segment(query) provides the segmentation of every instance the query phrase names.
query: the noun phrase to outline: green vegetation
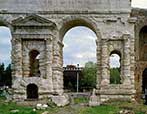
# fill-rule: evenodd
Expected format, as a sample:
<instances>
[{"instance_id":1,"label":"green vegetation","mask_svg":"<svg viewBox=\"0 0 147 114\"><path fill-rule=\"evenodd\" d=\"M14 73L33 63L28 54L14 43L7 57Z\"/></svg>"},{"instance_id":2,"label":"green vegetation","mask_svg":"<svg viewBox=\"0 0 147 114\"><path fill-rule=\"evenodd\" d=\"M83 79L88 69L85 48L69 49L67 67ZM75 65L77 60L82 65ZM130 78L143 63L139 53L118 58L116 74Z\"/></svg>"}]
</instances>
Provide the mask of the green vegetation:
<instances>
[{"instance_id":1,"label":"green vegetation","mask_svg":"<svg viewBox=\"0 0 147 114\"><path fill-rule=\"evenodd\" d=\"M80 82L80 86L83 88L88 88L86 89L90 88L93 89L91 88L95 88L96 84L97 67L96 63L91 62L87 62L85 65L85 66L82 73L83 73L83 76ZM121 68L111 68L110 71L110 83L113 84L121 84L120 69Z\"/></svg>"},{"instance_id":2,"label":"green vegetation","mask_svg":"<svg viewBox=\"0 0 147 114\"><path fill-rule=\"evenodd\" d=\"M7 102L3 99L1 97L0 104L0 114L38 114L40 113L33 112L33 109L29 107L20 106L16 105L16 103L11 102ZM13 112L10 112L14 110L19 110L19 112L16 112L18 111L11 113Z\"/></svg>"},{"instance_id":3,"label":"green vegetation","mask_svg":"<svg viewBox=\"0 0 147 114\"><path fill-rule=\"evenodd\" d=\"M44 110L39 110L33 111L34 108L32 107L26 106L22 106L15 104L17 103L11 102L6 102L5 99L0 97L0 114L41 114L46 111L48 111L48 114L117 114L122 110L129 110L135 112L135 114L145 114L147 113L147 109L145 105L136 103L126 102L119 102L117 101L112 103L108 103L104 105L93 107L89 107L85 105L81 105L82 102L86 102L87 104L87 99L79 98L81 99L75 99L75 102L77 102L73 105L71 105L63 107L57 107L55 106L51 107L51 105L48 109ZM12 112L15 111L17 112Z\"/></svg>"},{"instance_id":4,"label":"green vegetation","mask_svg":"<svg viewBox=\"0 0 147 114\"><path fill-rule=\"evenodd\" d=\"M11 65L9 64L6 68L5 70L5 66L2 62L2 64L0 64L0 86L5 86L3 85L11 87L12 83L11 70Z\"/></svg>"},{"instance_id":5,"label":"green vegetation","mask_svg":"<svg viewBox=\"0 0 147 114\"><path fill-rule=\"evenodd\" d=\"M77 104L84 103L88 103L89 101L90 100L86 97L80 97L78 98L74 98L74 103Z\"/></svg>"},{"instance_id":6,"label":"green vegetation","mask_svg":"<svg viewBox=\"0 0 147 114\"><path fill-rule=\"evenodd\" d=\"M110 106L99 106L95 107L88 107L85 109L84 107L79 114L114 114L118 112L119 112L119 108L118 107Z\"/></svg>"},{"instance_id":7,"label":"green vegetation","mask_svg":"<svg viewBox=\"0 0 147 114\"><path fill-rule=\"evenodd\" d=\"M113 84L121 84L120 71L120 69L118 68L111 68L110 71L110 83Z\"/></svg>"},{"instance_id":8,"label":"green vegetation","mask_svg":"<svg viewBox=\"0 0 147 114\"><path fill-rule=\"evenodd\" d=\"M83 70L83 78L81 80L81 86L84 88L95 88L96 86L96 79L97 67L96 63L91 62L87 62L85 65L84 69Z\"/></svg>"}]
</instances>

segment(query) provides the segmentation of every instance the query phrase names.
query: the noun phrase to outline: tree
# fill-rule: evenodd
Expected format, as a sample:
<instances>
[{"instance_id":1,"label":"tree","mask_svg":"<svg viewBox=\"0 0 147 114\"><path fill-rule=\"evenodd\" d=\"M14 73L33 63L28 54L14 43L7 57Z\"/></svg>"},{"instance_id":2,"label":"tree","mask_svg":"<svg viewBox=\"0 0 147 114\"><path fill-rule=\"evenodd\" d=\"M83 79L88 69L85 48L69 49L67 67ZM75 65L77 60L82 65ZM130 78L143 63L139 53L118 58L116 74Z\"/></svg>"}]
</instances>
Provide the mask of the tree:
<instances>
[{"instance_id":1,"label":"tree","mask_svg":"<svg viewBox=\"0 0 147 114\"><path fill-rule=\"evenodd\" d=\"M11 87L12 83L11 69L11 65L9 64L5 70L5 66L3 62L1 65L0 63L0 86L7 86Z\"/></svg>"},{"instance_id":2,"label":"tree","mask_svg":"<svg viewBox=\"0 0 147 114\"><path fill-rule=\"evenodd\" d=\"M110 71L110 83L113 84L121 84L120 72L119 68L111 68Z\"/></svg>"},{"instance_id":3,"label":"tree","mask_svg":"<svg viewBox=\"0 0 147 114\"><path fill-rule=\"evenodd\" d=\"M90 88L91 88L91 89L96 87L96 81L97 67L96 63L94 63L90 61L86 63L84 68L83 71L83 78L81 80L81 86L84 88L88 88L86 89Z\"/></svg>"},{"instance_id":4,"label":"tree","mask_svg":"<svg viewBox=\"0 0 147 114\"><path fill-rule=\"evenodd\" d=\"M4 74L5 80L5 85L11 87L12 83L11 68L11 64L9 64L6 69L5 72L5 76Z\"/></svg>"},{"instance_id":5,"label":"tree","mask_svg":"<svg viewBox=\"0 0 147 114\"><path fill-rule=\"evenodd\" d=\"M1 65L0 63L0 86L3 86L4 84L4 77L5 67L3 62Z\"/></svg>"}]
</instances>

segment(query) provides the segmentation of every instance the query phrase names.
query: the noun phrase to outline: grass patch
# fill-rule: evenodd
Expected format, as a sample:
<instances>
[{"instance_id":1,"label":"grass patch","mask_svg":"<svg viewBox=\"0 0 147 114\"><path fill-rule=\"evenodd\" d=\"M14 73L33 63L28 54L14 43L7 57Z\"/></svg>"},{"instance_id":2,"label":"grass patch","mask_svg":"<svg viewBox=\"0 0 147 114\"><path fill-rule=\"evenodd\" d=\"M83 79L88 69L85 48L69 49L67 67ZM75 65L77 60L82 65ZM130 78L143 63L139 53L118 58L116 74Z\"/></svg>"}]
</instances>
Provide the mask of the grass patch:
<instances>
[{"instance_id":1,"label":"grass patch","mask_svg":"<svg viewBox=\"0 0 147 114\"><path fill-rule=\"evenodd\" d=\"M39 114L39 111L38 113L33 111L33 108L29 107L19 106L12 102L4 102L4 101L0 103L0 114ZM14 113L10 112L13 110L18 110L18 112L12 112Z\"/></svg>"},{"instance_id":2,"label":"grass patch","mask_svg":"<svg viewBox=\"0 0 147 114\"><path fill-rule=\"evenodd\" d=\"M91 107L83 108L79 114L116 114L120 109L118 107L110 106L99 106L95 107Z\"/></svg>"},{"instance_id":3,"label":"grass patch","mask_svg":"<svg viewBox=\"0 0 147 114\"><path fill-rule=\"evenodd\" d=\"M88 103L89 101L89 99L85 97L80 97L78 98L74 98L74 103L77 104L84 103Z\"/></svg>"},{"instance_id":4,"label":"grass patch","mask_svg":"<svg viewBox=\"0 0 147 114\"><path fill-rule=\"evenodd\" d=\"M83 105L79 105L82 103L87 103L88 101L88 99L86 98L81 98L83 97L74 99L75 103L75 105L71 105L63 107L55 107L57 106L50 107L46 110L38 110L34 112L33 109L33 107L22 106L15 104L17 103L11 102L7 102L6 103L5 98L0 98L0 114L42 114L42 112L47 111L50 113L48 114L119 114L117 113L121 110L130 110L135 112L135 114L147 114L147 106L142 104L127 102L114 102L103 105L102 106L90 107ZM13 110L19 110L19 112L13 113L10 112Z\"/></svg>"}]
</instances>

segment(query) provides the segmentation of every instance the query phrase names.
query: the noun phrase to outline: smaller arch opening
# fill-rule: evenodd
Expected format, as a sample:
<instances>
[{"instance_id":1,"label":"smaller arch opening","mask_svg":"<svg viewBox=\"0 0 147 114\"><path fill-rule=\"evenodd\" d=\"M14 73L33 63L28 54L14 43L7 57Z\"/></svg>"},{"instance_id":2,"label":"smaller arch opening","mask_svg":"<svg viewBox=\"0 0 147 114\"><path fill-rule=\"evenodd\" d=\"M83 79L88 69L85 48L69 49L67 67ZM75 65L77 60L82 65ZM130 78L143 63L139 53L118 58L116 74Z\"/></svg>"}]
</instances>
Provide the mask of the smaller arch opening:
<instances>
[{"instance_id":1,"label":"smaller arch opening","mask_svg":"<svg viewBox=\"0 0 147 114\"><path fill-rule=\"evenodd\" d=\"M31 50L33 51L30 51L29 55L30 59L30 75L28 76L32 77L36 76L34 77L40 77L41 74L39 68L39 63L40 55L39 51L35 50Z\"/></svg>"},{"instance_id":2,"label":"smaller arch opening","mask_svg":"<svg viewBox=\"0 0 147 114\"><path fill-rule=\"evenodd\" d=\"M144 95L145 91L145 87L147 90L147 68L145 68L142 75L142 92Z\"/></svg>"},{"instance_id":3,"label":"smaller arch opening","mask_svg":"<svg viewBox=\"0 0 147 114\"><path fill-rule=\"evenodd\" d=\"M34 84L29 84L27 87L27 99L38 99L38 86Z\"/></svg>"},{"instance_id":4,"label":"smaller arch opening","mask_svg":"<svg viewBox=\"0 0 147 114\"><path fill-rule=\"evenodd\" d=\"M110 73L110 84L121 84L121 53L119 51L115 50L111 52L110 55L109 59Z\"/></svg>"},{"instance_id":5,"label":"smaller arch opening","mask_svg":"<svg viewBox=\"0 0 147 114\"><path fill-rule=\"evenodd\" d=\"M147 59L147 26L144 26L140 31L139 37L140 37L139 43L140 47L139 45L140 52L139 50L140 54L140 60L146 61Z\"/></svg>"}]
</instances>

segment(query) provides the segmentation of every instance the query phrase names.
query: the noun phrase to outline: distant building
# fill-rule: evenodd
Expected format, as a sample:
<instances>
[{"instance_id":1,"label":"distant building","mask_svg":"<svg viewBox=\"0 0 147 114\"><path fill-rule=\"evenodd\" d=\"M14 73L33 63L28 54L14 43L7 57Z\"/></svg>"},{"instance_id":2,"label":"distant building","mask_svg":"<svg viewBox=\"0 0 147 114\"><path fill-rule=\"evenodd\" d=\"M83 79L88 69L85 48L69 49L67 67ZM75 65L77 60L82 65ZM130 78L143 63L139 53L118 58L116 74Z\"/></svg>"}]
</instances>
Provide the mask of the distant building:
<instances>
[{"instance_id":1,"label":"distant building","mask_svg":"<svg viewBox=\"0 0 147 114\"><path fill-rule=\"evenodd\" d=\"M74 65L68 65L65 67L63 67L64 71L63 73L64 81L64 88L66 92L75 92L76 91L77 83L77 73L79 73L79 83L83 76L82 72L83 68L84 67L77 67ZM79 85L79 89L81 92L81 88Z\"/></svg>"}]
</instances>

